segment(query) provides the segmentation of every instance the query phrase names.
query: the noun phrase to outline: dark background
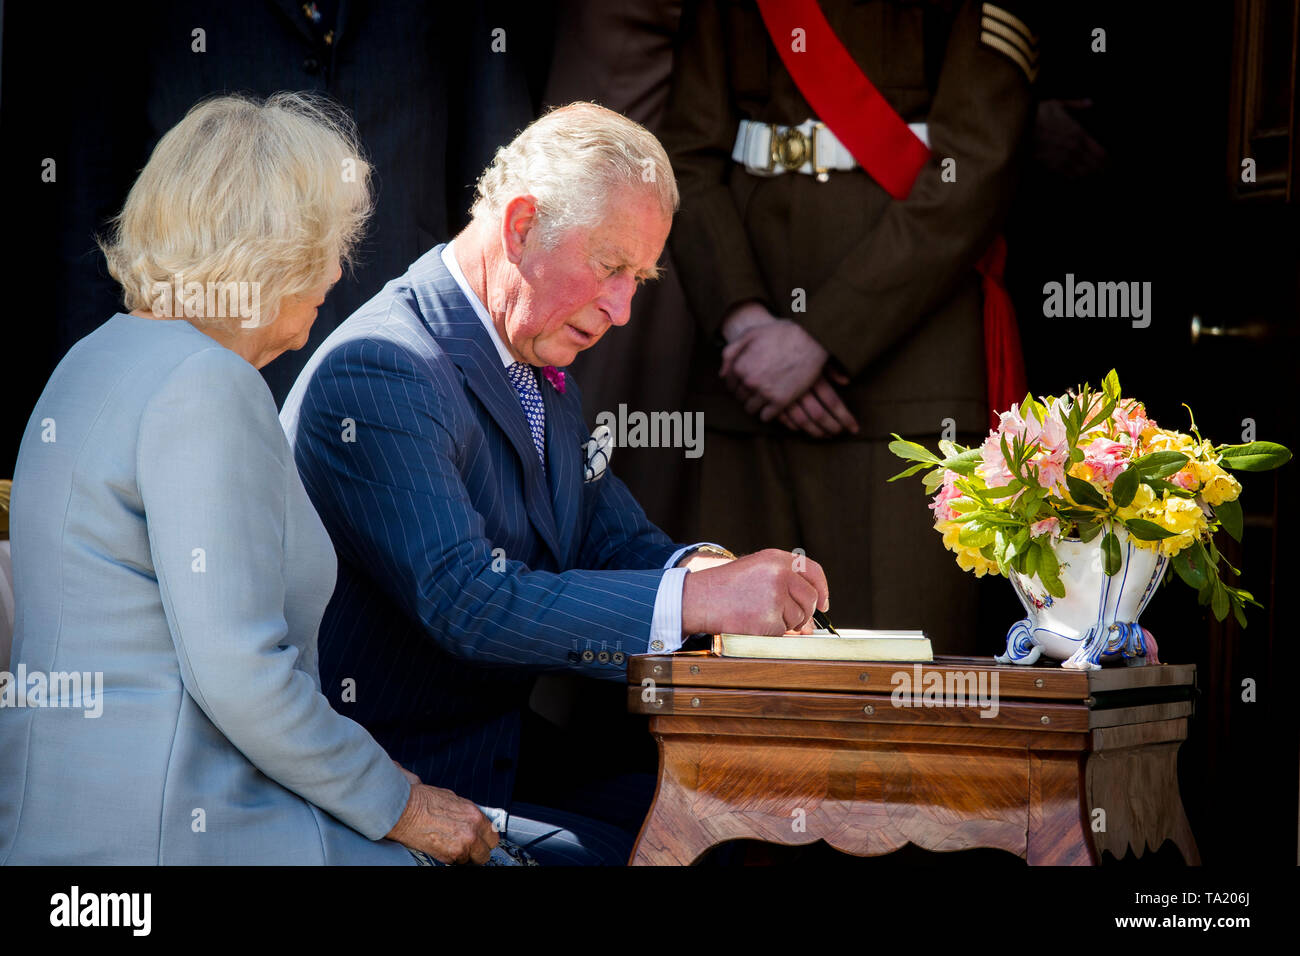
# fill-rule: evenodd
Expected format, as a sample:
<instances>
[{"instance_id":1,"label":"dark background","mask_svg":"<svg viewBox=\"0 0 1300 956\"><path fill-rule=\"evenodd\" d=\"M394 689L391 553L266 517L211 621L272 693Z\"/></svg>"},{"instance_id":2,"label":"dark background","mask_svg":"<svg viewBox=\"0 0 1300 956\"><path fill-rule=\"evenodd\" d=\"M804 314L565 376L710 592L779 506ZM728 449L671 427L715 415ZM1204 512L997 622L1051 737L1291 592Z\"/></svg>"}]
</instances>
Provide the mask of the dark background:
<instances>
[{"instance_id":1,"label":"dark background","mask_svg":"<svg viewBox=\"0 0 1300 956\"><path fill-rule=\"evenodd\" d=\"M1185 429L1188 402L1203 433L1217 442L1240 442L1244 419L1254 419L1259 438L1300 446L1296 400L1300 327L1295 0L1224 0L1196 5L1105 2L1043 4L1040 25L1044 67L1037 86L1042 101L1064 101L1075 126L1041 123L1028 149L1022 187L1007 227L1009 272L1034 393L1054 393L1117 368L1126 394L1142 398L1161 426ZM90 236L117 208L158 137L204 92L323 88L353 110L380 175L380 227L409 232L409 241L363 247L364 263L327 300L308 348L267 368L278 400L318 340L429 246L452 235L465 220L474 179L493 151L542 108L556 28L582 3L371 4L352 37L351 61L310 70L311 44L290 25L294 4L252 0L229 4L131 4L93 10L13 0L3 4L0 112L9 294L3 329L4 380L10 390L0 434L0 475L10 475L29 412L65 349L120 307ZM1246 531L1241 547L1221 545L1265 608L1251 613L1249 629L1214 622L1172 574L1142 618L1159 639L1162 658L1197 664L1199 689L1191 734L1179 758L1184 802L1205 863L1296 863L1300 741L1291 686L1297 663L1291 601L1297 588L1300 466L1294 462L1278 472L1243 476ZM1045 319L1042 286L1069 273L1081 280L1152 282L1152 325L1136 330L1122 319ZM1006 625L1022 615L1006 581L982 581L981 653L1000 652ZM209 73L197 78L186 60L189 20L209 24ZM505 24L515 52L496 59L464 39ZM213 43L226 29L260 53L220 62ZM655 480L654 469L629 454L623 474L634 490ZM1240 160L1258 159L1258 183L1240 182ZM1192 316L1221 333L1191 339ZM41 182L44 158L58 161L57 182ZM1092 52L1092 29L1106 30L1106 52ZM1256 702L1242 701L1242 681L1256 681ZM406 127L392 118L403 110L420 118ZM673 514L650 514L671 529Z\"/></svg>"}]
</instances>

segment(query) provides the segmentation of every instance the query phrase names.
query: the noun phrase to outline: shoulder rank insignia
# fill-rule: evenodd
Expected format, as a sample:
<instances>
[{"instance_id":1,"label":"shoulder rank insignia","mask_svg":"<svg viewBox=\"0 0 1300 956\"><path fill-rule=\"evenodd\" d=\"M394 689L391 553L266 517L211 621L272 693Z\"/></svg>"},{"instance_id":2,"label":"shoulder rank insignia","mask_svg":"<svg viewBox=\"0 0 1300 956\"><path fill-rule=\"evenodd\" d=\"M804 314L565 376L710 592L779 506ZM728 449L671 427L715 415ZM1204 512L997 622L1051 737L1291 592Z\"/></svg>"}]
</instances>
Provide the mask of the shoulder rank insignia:
<instances>
[{"instance_id":1,"label":"shoulder rank insignia","mask_svg":"<svg viewBox=\"0 0 1300 956\"><path fill-rule=\"evenodd\" d=\"M986 1L982 6L980 42L1007 57L1023 71L1030 83L1034 82L1038 73L1038 37L1032 33L1023 20L1003 7Z\"/></svg>"}]
</instances>

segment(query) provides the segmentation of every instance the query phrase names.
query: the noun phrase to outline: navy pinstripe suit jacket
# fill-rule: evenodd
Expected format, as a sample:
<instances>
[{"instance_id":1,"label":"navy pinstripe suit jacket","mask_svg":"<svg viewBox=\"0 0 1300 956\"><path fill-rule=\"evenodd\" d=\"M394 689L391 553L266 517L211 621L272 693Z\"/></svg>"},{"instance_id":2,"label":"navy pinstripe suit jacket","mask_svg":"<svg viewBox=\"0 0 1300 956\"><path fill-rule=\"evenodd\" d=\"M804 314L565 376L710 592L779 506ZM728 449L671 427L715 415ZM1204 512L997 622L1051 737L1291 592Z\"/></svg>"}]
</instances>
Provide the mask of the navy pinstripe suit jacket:
<instances>
[{"instance_id":1,"label":"navy pinstripe suit jacket","mask_svg":"<svg viewBox=\"0 0 1300 956\"><path fill-rule=\"evenodd\" d=\"M322 621L319 642L321 685L335 708L363 724L394 757L426 781L485 805L508 807L513 788L521 712L538 672L563 668L614 680L625 679L625 665L581 660L585 649L645 653L663 565L677 547L647 517L623 484L609 470L598 480L584 484L582 443L589 437L576 384L569 378L565 395L541 379L546 412L547 472L542 470L520 401L480 320L440 259L441 245L425 254L333 332L311 357L280 413L304 484L334 543L339 567L336 589Z\"/></svg>"}]
</instances>

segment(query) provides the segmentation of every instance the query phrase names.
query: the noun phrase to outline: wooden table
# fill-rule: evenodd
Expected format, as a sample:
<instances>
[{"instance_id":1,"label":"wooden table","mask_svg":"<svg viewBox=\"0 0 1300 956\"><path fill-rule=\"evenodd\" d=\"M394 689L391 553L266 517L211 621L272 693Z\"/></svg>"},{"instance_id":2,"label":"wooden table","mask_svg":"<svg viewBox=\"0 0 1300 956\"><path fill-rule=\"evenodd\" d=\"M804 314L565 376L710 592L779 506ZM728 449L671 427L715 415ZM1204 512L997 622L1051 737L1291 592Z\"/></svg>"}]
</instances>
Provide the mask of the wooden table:
<instances>
[{"instance_id":1,"label":"wooden table","mask_svg":"<svg viewBox=\"0 0 1300 956\"><path fill-rule=\"evenodd\" d=\"M1137 857L1171 839L1188 864L1199 865L1199 856L1180 798L1176 760L1193 708L1196 669L1191 665L1153 665L1070 672L1057 666L998 666L991 658L941 657L927 664L749 660L716 657L701 652L636 656L629 661L629 708L652 716L649 727L659 746L660 768L656 797L633 850L632 865L691 864L720 842L746 838L793 846L822 840L844 853L867 856L889 853L909 842L933 852L992 846L1019 855L1031 864L1096 865L1104 850L1121 859L1131 846Z\"/></svg>"}]
</instances>

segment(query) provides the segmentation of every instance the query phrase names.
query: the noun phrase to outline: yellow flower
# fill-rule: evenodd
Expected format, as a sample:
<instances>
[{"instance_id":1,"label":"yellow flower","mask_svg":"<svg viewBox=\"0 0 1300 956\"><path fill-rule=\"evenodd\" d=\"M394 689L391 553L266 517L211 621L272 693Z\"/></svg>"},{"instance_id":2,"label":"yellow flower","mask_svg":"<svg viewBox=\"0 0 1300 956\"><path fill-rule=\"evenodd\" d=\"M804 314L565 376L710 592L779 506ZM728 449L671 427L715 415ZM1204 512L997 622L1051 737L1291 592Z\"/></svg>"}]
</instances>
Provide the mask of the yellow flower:
<instances>
[{"instance_id":1,"label":"yellow flower","mask_svg":"<svg viewBox=\"0 0 1300 956\"><path fill-rule=\"evenodd\" d=\"M1193 438L1186 434L1158 428L1144 430L1143 439L1146 444L1145 453L1164 451L1175 451L1190 455L1194 452L1196 446Z\"/></svg>"},{"instance_id":2,"label":"yellow flower","mask_svg":"<svg viewBox=\"0 0 1300 956\"><path fill-rule=\"evenodd\" d=\"M1200 492L1205 501L1213 507L1227 501L1236 500L1242 489L1237 480L1216 463L1195 461L1190 464L1202 486Z\"/></svg>"},{"instance_id":3,"label":"yellow flower","mask_svg":"<svg viewBox=\"0 0 1300 956\"><path fill-rule=\"evenodd\" d=\"M955 521L942 521L936 523L935 528L942 534L945 547L954 552L958 564L964 570L973 572L978 578L988 573L1000 574L999 564L984 557L978 549L961 544L958 537L964 525Z\"/></svg>"},{"instance_id":4,"label":"yellow flower","mask_svg":"<svg viewBox=\"0 0 1300 956\"><path fill-rule=\"evenodd\" d=\"M1153 508L1149 519L1174 535L1159 542L1159 549L1165 555L1171 557L1192 544L1208 529L1208 521L1200 506L1193 500L1176 497L1166 497L1160 510Z\"/></svg>"},{"instance_id":5,"label":"yellow flower","mask_svg":"<svg viewBox=\"0 0 1300 956\"><path fill-rule=\"evenodd\" d=\"M1133 499L1128 506L1117 508L1117 513L1120 518L1126 520L1133 518L1148 517L1144 513L1158 504L1155 499L1154 493L1148 485L1139 483Z\"/></svg>"}]
</instances>

